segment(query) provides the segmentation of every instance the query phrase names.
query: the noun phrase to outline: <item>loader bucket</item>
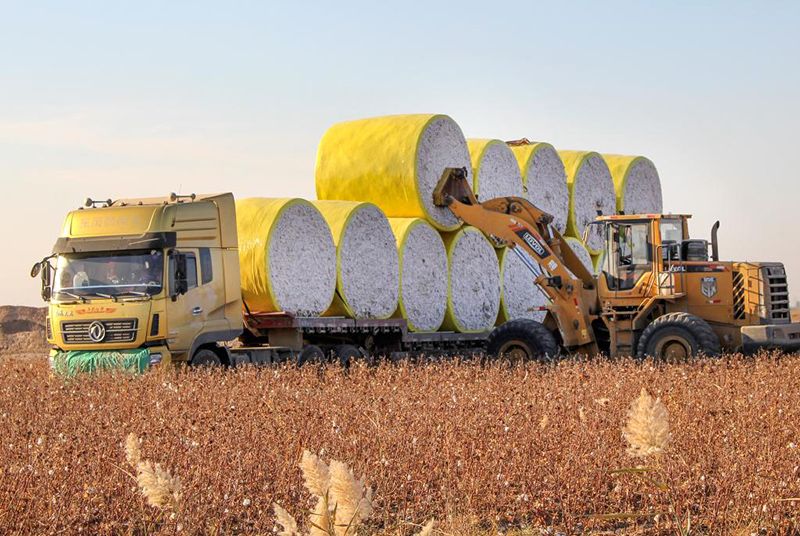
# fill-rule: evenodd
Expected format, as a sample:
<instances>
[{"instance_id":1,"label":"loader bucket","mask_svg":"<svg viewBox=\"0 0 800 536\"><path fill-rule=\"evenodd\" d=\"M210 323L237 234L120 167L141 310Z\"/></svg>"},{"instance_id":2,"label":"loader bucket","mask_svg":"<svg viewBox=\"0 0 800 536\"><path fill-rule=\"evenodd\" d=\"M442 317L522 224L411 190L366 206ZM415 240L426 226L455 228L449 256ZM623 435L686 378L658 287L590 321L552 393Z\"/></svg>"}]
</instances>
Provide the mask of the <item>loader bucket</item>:
<instances>
[{"instance_id":1,"label":"loader bucket","mask_svg":"<svg viewBox=\"0 0 800 536\"><path fill-rule=\"evenodd\" d=\"M435 206L442 207L448 207L453 199L465 204L474 205L477 201L468 182L468 173L466 168L445 168L441 178L438 182L433 194L433 202Z\"/></svg>"}]
</instances>

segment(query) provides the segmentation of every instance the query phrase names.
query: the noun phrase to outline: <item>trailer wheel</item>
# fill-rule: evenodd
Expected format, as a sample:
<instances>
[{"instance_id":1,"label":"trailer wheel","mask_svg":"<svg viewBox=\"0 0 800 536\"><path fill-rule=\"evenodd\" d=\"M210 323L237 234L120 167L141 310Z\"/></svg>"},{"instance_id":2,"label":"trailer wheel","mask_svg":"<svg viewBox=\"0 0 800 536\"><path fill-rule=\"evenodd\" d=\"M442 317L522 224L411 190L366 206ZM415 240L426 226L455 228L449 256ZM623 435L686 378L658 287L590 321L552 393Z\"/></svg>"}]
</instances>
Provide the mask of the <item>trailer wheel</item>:
<instances>
[{"instance_id":1,"label":"trailer wheel","mask_svg":"<svg viewBox=\"0 0 800 536\"><path fill-rule=\"evenodd\" d=\"M637 348L637 356L641 358L651 356L657 359L675 361L685 360L702 353L707 356L714 356L720 353L720 343L716 334L707 322L701 318L692 314L679 312L666 314L659 317L646 327L641 336Z\"/></svg>"},{"instance_id":2,"label":"trailer wheel","mask_svg":"<svg viewBox=\"0 0 800 536\"><path fill-rule=\"evenodd\" d=\"M540 359L552 359L557 357L559 353L559 346L553 334L541 323L527 319L519 319L506 322L493 330L487 340L487 353L494 358L503 358L513 362L522 362Z\"/></svg>"},{"instance_id":3,"label":"trailer wheel","mask_svg":"<svg viewBox=\"0 0 800 536\"><path fill-rule=\"evenodd\" d=\"M326 361L325 354L320 347L313 345L306 345L297 356L297 365L302 366L308 364L321 364Z\"/></svg>"},{"instance_id":4,"label":"trailer wheel","mask_svg":"<svg viewBox=\"0 0 800 536\"><path fill-rule=\"evenodd\" d=\"M216 367L221 366L221 361L218 355L212 350L205 348L197 351L192 358L190 364L195 367L199 367L203 366L208 367Z\"/></svg>"},{"instance_id":5,"label":"trailer wheel","mask_svg":"<svg viewBox=\"0 0 800 536\"><path fill-rule=\"evenodd\" d=\"M343 367L349 367L354 362L362 358L363 354L359 348L353 345L345 344L336 347L334 353L339 364Z\"/></svg>"}]
</instances>

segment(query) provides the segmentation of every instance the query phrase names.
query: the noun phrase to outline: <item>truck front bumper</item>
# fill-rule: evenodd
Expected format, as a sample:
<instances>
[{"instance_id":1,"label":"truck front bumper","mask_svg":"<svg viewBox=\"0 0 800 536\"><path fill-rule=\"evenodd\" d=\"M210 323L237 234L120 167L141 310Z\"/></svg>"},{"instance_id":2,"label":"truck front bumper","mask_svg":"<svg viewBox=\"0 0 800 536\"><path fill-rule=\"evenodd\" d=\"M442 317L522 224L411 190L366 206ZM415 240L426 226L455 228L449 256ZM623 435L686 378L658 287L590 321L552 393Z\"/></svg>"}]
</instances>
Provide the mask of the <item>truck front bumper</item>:
<instances>
[{"instance_id":1,"label":"truck front bumper","mask_svg":"<svg viewBox=\"0 0 800 536\"><path fill-rule=\"evenodd\" d=\"M93 373L103 370L120 370L142 374L147 368L163 364L167 365L171 363L171 354L166 346L151 347L134 349L91 351L62 351L55 349L50 352L50 367L59 374L66 376L72 376L82 373Z\"/></svg>"},{"instance_id":2,"label":"truck front bumper","mask_svg":"<svg viewBox=\"0 0 800 536\"><path fill-rule=\"evenodd\" d=\"M742 342L743 352L748 353L756 352L761 349L772 350L781 350L789 352L800 350L800 323L791 323L787 324L779 324L746 326L741 328Z\"/></svg>"}]
</instances>

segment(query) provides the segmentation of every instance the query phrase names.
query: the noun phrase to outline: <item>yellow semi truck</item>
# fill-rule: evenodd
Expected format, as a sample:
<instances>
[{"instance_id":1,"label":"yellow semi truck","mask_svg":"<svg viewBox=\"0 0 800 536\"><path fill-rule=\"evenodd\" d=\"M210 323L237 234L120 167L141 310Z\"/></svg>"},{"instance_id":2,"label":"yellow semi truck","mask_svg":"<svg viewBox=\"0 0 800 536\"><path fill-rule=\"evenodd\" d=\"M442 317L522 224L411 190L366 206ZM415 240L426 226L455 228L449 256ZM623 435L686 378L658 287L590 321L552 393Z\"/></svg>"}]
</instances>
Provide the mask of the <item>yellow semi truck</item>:
<instances>
[{"instance_id":1,"label":"yellow semi truck","mask_svg":"<svg viewBox=\"0 0 800 536\"><path fill-rule=\"evenodd\" d=\"M30 275L42 278L42 298L50 303L45 332L52 347L51 360L80 369L102 366L105 360L119 366L120 360L142 371L149 364L175 362L236 365L243 363L270 363L279 361L320 362L332 357L344 363L370 355L385 355L417 351L435 352L448 348L466 351L482 347L485 334L412 333L403 319L359 320L337 317L302 318L283 313L264 313L249 310L241 295L235 204L232 193L206 195L96 201L87 198L84 206L68 213L51 255L35 265Z\"/></svg>"},{"instance_id":2,"label":"yellow semi truck","mask_svg":"<svg viewBox=\"0 0 800 536\"><path fill-rule=\"evenodd\" d=\"M482 352L513 354L527 360L560 352L620 355L653 354L664 357L764 348L800 348L800 324L790 324L785 270L781 264L720 263L714 235L712 260L705 258L706 242L689 239L686 217L651 215L601 218L609 252L600 279L589 274L550 226L548 216L519 198L502 198L477 204L462 176L452 171L444 175L436 204L449 206L458 217L501 239L519 255L526 251L533 277L552 301L544 324L521 320L508 322L488 333L412 333L403 319L365 320L332 317L303 318L284 313L251 312L241 295L235 201L232 193L98 201L86 200L85 206L68 214L51 255L34 265L31 275L42 279L42 298L49 302L46 331L54 366L70 371L120 365L141 370L154 363L185 362L196 365L269 363L292 360L300 364L335 359L344 364L366 356Z\"/></svg>"}]
</instances>

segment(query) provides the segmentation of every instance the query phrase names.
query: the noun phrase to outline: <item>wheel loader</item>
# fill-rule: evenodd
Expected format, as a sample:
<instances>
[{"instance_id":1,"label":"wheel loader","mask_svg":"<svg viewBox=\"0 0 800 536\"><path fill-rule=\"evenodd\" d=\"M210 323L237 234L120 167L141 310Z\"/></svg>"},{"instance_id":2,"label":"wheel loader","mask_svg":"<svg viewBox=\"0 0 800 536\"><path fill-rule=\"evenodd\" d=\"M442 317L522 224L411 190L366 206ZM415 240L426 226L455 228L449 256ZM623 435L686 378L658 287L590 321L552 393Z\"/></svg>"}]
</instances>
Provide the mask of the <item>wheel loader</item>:
<instances>
[{"instance_id":1,"label":"wheel loader","mask_svg":"<svg viewBox=\"0 0 800 536\"><path fill-rule=\"evenodd\" d=\"M604 244L596 276L585 267L552 224L553 218L522 197L504 197L478 202L473 194L464 168L447 168L433 193L434 205L449 208L460 220L483 231L501 246L509 247L528 265L537 286L550 300L543 323L525 319L512 320L496 327L487 340L488 353L523 360L566 354L650 357L679 360L702 354L711 356L724 352L751 352L762 348L789 351L800 349L800 323L791 323L787 279L783 264L720 261L717 237L719 221L713 226L710 241L689 238L687 214L647 214L600 216L588 228L586 233L600 233Z\"/></svg>"}]
</instances>

